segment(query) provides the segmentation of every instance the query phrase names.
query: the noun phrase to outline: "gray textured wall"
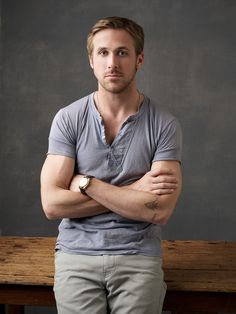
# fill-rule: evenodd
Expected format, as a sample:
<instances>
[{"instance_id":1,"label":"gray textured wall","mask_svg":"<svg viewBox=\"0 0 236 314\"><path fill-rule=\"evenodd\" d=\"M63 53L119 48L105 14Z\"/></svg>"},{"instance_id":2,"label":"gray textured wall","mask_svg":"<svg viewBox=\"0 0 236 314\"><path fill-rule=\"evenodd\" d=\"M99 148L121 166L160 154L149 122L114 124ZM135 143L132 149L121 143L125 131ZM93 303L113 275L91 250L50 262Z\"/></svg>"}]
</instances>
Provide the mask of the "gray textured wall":
<instances>
[{"instance_id":1,"label":"gray textured wall","mask_svg":"<svg viewBox=\"0 0 236 314\"><path fill-rule=\"evenodd\" d=\"M182 125L184 135L183 174L184 182L182 195L173 218L164 229L164 237L170 239L184 239L235 240L236 210L235 176L236 154L235 138L236 96L236 0L161 0L151 1L131 0L127 1L101 0L97 1L87 0L40 0L1 0L1 33L0 64L1 74L0 141L1 153L0 158L1 172L0 201L0 233L4 235L56 235L58 222L48 222L42 213L39 194L39 176L47 148L47 139L52 118L59 108L91 92L97 87L88 64L85 46L87 32L96 19L111 15L121 15L134 19L143 26L146 33L145 64L138 76L139 89L171 110L179 119ZM28 308L28 313L46 313L47 310Z\"/></svg>"}]
</instances>

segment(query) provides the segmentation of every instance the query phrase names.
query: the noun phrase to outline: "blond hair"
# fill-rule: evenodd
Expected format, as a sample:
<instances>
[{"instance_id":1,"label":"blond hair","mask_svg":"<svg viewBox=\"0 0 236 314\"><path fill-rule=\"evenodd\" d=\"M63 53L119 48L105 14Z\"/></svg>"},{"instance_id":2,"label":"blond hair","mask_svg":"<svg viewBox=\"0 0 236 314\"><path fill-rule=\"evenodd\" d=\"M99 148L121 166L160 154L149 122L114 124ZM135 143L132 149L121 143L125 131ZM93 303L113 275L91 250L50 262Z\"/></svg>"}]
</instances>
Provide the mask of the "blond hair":
<instances>
[{"instance_id":1,"label":"blond hair","mask_svg":"<svg viewBox=\"0 0 236 314\"><path fill-rule=\"evenodd\" d=\"M98 20L94 26L93 26L88 34L87 39L87 47L88 55L91 56L93 51L93 38L95 34L102 30L109 29L122 29L128 32L132 37L134 41L135 49L137 55L141 54L143 52L144 46L144 35L143 28L135 22L127 18L115 16L111 17L108 17Z\"/></svg>"}]
</instances>

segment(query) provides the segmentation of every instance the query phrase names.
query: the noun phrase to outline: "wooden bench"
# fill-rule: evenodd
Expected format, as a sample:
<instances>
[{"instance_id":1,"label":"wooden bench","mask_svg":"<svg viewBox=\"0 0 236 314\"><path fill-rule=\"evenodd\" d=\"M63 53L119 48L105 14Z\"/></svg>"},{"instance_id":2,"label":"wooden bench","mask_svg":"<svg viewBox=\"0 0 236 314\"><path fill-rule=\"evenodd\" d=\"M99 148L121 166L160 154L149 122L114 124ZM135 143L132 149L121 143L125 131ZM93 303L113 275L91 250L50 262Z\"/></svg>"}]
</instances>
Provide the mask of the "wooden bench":
<instances>
[{"instance_id":1,"label":"wooden bench","mask_svg":"<svg viewBox=\"0 0 236 314\"><path fill-rule=\"evenodd\" d=\"M168 286L168 289L164 305L164 309L178 313L204 313L215 313L219 312L230 313L236 313L236 242L178 241L163 241L164 256L163 261L163 265L165 273L165 280ZM13 314L20 314L24 313L24 305L43 306L55 306L55 301L52 288L53 284L54 268L54 254L55 238L31 237L0 237L0 304L8 304L8 313Z\"/></svg>"}]
</instances>

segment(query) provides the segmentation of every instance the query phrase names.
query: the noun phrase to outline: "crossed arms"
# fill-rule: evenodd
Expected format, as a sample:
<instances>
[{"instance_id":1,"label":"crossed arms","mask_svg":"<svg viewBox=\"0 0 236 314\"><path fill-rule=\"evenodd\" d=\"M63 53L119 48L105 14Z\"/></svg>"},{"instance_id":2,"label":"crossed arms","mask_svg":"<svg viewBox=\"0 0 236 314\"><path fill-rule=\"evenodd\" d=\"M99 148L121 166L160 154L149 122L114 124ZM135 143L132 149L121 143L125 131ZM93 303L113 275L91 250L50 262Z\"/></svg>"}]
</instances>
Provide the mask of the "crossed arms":
<instances>
[{"instance_id":1,"label":"crossed arms","mask_svg":"<svg viewBox=\"0 0 236 314\"><path fill-rule=\"evenodd\" d=\"M90 185L86 190L87 196L79 193L78 185L81 175L73 176L75 162L72 158L56 155L48 155L43 166L41 174L41 197L44 212L49 219L78 218L92 216L112 211L124 217L131 219L149 222L156 224L165 224L173 212L181 190L182 182L180 165L178 161L158 161L153 163L150 171L137 181L132 184L127 186L119 187L109 184L95 178L92 179Z\"/></svg>"}]
</instances>

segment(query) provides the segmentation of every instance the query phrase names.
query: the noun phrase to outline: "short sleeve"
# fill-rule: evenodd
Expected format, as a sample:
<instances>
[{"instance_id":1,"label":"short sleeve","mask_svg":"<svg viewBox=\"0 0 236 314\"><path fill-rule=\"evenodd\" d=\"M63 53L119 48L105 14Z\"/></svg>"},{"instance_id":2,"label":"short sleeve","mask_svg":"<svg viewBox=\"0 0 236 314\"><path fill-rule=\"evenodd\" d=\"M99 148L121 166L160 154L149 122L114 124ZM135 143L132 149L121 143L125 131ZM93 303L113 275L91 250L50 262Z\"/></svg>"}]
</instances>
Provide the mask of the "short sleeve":
<instances>
[{"instance_id":1,"label":"short sleeve","mask_svg":"<svg viewBox=\"0 0 236 314\"><path fill-rule=\"evenodd\" d=\"M68 113L63 109L61 109L56 115L53 120L49 136L49 139L48 154L52 154L65 156L73 158L77 157L76 156L76 149L75 132L70 118Z\"/></svg>"},{"instance_id":2,"label":"short sleeve","mask_svg":"<svg viewBox=\"0 0 236 314\"><path fill-rule=\"evenodd\" d=\"M176 160L181 162L182 150L182 130L180 125L177 119L175 118L174 118L166 125L160 134L157 145L157 148L154 155L153 162L155 161L164 160Z\"/></svg>"}]
</instances>

